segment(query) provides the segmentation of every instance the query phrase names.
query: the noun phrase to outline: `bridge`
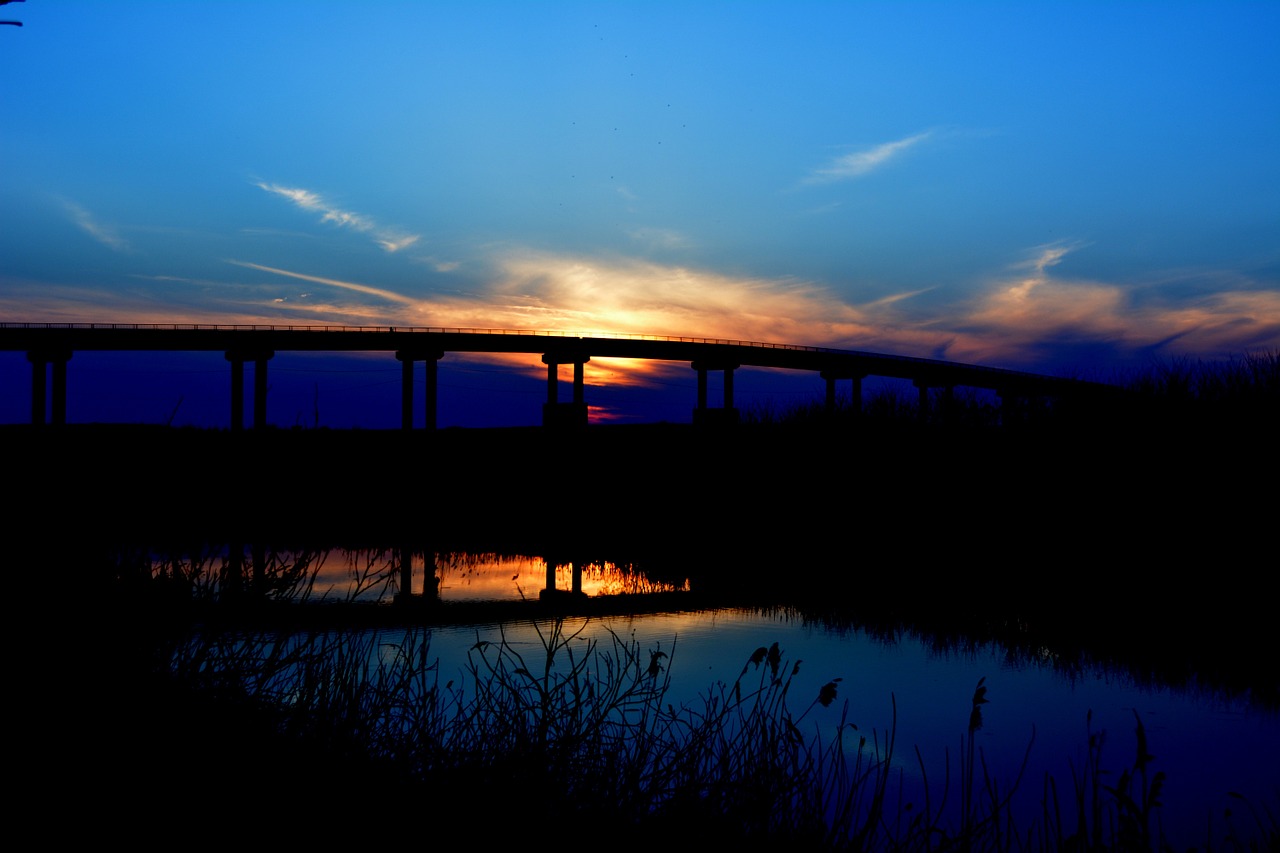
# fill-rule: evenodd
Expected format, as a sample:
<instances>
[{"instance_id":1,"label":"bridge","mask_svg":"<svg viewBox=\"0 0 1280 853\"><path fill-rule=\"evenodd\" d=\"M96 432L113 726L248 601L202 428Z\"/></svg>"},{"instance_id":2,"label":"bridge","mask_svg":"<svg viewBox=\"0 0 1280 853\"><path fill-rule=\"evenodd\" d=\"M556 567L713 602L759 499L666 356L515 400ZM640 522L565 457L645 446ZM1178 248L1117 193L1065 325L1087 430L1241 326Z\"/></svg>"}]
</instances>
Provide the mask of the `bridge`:
<instances>
[{"instance_id":1,"label":"bridge","mask_svg":"<svg viewBox=\"0 0 1280 853\"><path fill-rule=\"evenodd\" d=\"M417 361L426 365L425 429L437 428L437 365L446 353L507 354L539 354L547 369L547 398L542 411L544 426L574 426L588 423L583 368L593 357L688 362L697 375L697 397L693 413L695 423L736 421L733 375L741 367L773 368L818 374L826 383L826 409L835 410L837 382L849 381L855 414L860 406L862 382L868 375L909 381L919 390L921 417L927 413L930 389L941 389L945 402L957 386L993 391L1000 399L1002 414L1026 399L1094 396L1114 390L1113 386L968 364L858 351L749 341L640 335L579 335L549 331L390 326L16 323L0 322L0 351L24 351L32 367L31 423L65 424L67 365L76 351L151 352L223 352L231 370L230 428L244 429L245 363L253 363L253 428L266 427L268 362L280 351L392 353L401 364L401 419L404 430L412 429L414 372ZM719 407L708 406L707 372L723 373L723 404ZM559 366L573 365L572 400L559 400Z\"/></svg>"}]
</instances>

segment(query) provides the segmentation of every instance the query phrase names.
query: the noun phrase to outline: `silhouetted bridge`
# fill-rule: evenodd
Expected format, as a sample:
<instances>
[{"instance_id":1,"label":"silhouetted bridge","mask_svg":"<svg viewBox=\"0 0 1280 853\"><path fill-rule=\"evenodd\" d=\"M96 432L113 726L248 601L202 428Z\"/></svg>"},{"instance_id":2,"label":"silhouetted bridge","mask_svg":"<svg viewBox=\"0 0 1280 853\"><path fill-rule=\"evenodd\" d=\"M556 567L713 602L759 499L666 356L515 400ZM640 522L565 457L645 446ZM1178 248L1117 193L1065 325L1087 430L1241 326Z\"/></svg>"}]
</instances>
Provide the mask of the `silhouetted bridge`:
<instances>
[{"instance_id":1,"label":"silhouetted bridge","mask_svg":"<svg viewBox=\"0 0 1280 853\"><path fill-rule=\"evenodd\" d=\"M922 416L928 409L929 389L942 389L944 401L956 386L990 390L999 396L1003 411L1025 399L1087 396L1115 390L1112 386L988 367L866 352L758 342L663 336L581 336L545 331L403 327L0 323L0 351L24 351L32 366L31 423L56 423L65 423L67 364L75 351L160 352L222 351L231 368L230 427L237 430L244 426L244 364L253 363L253 426L266 426L267 364L277 351L350 352L390 352L402 363L401 400L403 428L412 428L414 365L421 360L426 367L425 427L433 430L437 424L437 363L446 353L539 354L547 369L547 400L543 407L543 425L574 425L588 422L582 368L593 357L689 362L698 375L694 421L736 420L733 375L741 367L778 368L819 374L826 382L826 406L835 409L837 381L850 381L855 412L860 404L862 379L871 376L910 380L919 391ZM723 406L715 409L707 403L707 372L723 372ZM558 366L573 365L572 401L560 402Z\"/></svg>"}]
</instances>

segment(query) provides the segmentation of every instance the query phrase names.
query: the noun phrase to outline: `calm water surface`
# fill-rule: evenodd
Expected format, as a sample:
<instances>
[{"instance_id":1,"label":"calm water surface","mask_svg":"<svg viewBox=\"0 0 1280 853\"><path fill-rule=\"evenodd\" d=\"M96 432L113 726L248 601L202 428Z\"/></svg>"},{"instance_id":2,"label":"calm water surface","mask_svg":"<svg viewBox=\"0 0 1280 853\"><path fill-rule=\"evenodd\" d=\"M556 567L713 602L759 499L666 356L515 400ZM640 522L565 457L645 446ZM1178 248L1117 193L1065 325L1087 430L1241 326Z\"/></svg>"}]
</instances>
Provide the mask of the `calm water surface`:
<instances>
[{"instance_id":1,"label":"calm water surface","mask_svg":"<svg viewBox=\"0 0 1280 853\"><path fill-rule=\"evenodd\" d=\"M1030 746L1030 758L1014 802L1038 816L1048 775L1054 777L1065 811L1073 803L1072 780L1084 767L1089 730L1106 732L1101 762L1113 773L1108 785L1135 762L1137 718L1142 720L1154 760L1149 772L1165 772L1163 821L1166 831L1187 844L1204 843L1211 815L1220 841L1223 810L1247 811L1232 791L1276 812L1280 791L1280 715L1209 695L1138 686L1125 676L1098 670L1069 675L1055 670L1051 662L1010 658L994 646L942 653L907 635L888 641L854 630L829 629L786 614L720 610L703 612L604 618L588 621L579 641L598 639L602 650L610 647L609 632L638 643L641 649L667 652L673 703L698 706L713 685L737 680L754 649L778 642L788 671L801 661L788 701L794 714L803 711L826 683L840 678L836 703L810 711L804 722L825 737L835 729L847 702L847 717L869 741L882 741L896 722L895 768L901 772L907 799L920 797L921 758L935 799L940 793L949 762L953 778L967 730L973 692L982 678L988 690L976 742L992 775L1006 788L1016 777ZM436 563L442 602L534 599L547 578L542 559L457 556ZM480 638L496 642L502 635L523 654L543 648L531 622L431 629L431 655L439 658L441 680L462 679L468 651ZM587 595L651 588L646 582L606 564L583 572L582 586ZM353 565L370 565L370 558L335 553L317 575L318 587L333 595L349 594ZM569 589L570 568L557 569L557 588ZM421 554L414 566L414 588L421 590Z\"/></svg>"}]
</instances>

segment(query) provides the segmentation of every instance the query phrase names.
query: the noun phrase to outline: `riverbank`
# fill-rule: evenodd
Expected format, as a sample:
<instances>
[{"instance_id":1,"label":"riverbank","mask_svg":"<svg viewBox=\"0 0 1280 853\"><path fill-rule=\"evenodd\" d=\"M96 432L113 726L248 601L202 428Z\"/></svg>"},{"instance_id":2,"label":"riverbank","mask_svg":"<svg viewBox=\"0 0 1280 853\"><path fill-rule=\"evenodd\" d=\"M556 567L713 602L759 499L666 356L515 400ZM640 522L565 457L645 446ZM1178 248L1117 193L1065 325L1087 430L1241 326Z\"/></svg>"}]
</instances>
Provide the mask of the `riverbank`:
<instances>
[{"instance_id":1,"label":"riverbank","mask_svg":"<svg viewBox=\"0 0 1280 853\"><path fill-rule=\"evenodd\" d=\"M776 602L870 624L919 626L955 636L976 633L1014 645L1068 650L1069 656L1120 659L1183 683L1203 678L1280 703L1278 664L1239 650L1270 647L1272 616L1262 584L1274 519L1268 492L1280 478L1269 443L1204 427L1102 431L1080 427L1025 430L947 429L897 423L890 425L745 424L708 430L690 425L594 426L569 432L530 428L426 432L301 430L225 431L138 426L0 427L19 499L14 528L36 559L77 567L67 591L95 590L123 549L180 552L235 543L272 550L366 547L537 555L560 561L601 560L636 565L654 580L705 592L762 590Z\"/></svg>"},{"instance_id":2,"label":"riverbank","mask_svg":"<svg viewBox=\"0 0 1280 853\"><path fill-rule=\"evenodd\" d=\"M272 740L273 718L242 707L235 695L192 695L154 682L156 637L189 627L167 610L148 607L122 579L116 561L122 553L161 553L234 542L271 549L378 546L524 553L632 562L657 579L687 579L698 593L753 587L816 618L888 631L908 629L957 643L989 638L1026 652L1123 661L1131 672L1263 695L1276 692L1275 661L1246 651L1271 648L1272 618L1256 560L1271 524L1267 500L1233 500L1242 470L1266 484L1275 460L1249 443L1185 432L1132 437L1065 431L1010 433L917 428L842 430L769 426L701 431L685 424L556 432L528 429L426 433L301 431L229 432L136 427L2 428L20 506L11 517L19 548L8 567L32 589L39 613L70 615L73 631L41 646L41 658L78 672L71 693L57 670L41 673L36 730L62 739L57 762L40 768L48 790L102 797L98 819L136 826L135 803L151 803L178 825L206 815L210 790L232 791L270 777L276 806L293 814L314 804L315 786L347 798L392 770L350 756ZM108 795L118 767L139 762L157 783ZM388 788L388 808L407 808L425 789L410 784ZM490 805L452 800L453 813L483 817ZM179 736L193 726L226 735L196 743ZM93 696L90 726L82 722L81 685Z\"/></svg>"}]
</instances>

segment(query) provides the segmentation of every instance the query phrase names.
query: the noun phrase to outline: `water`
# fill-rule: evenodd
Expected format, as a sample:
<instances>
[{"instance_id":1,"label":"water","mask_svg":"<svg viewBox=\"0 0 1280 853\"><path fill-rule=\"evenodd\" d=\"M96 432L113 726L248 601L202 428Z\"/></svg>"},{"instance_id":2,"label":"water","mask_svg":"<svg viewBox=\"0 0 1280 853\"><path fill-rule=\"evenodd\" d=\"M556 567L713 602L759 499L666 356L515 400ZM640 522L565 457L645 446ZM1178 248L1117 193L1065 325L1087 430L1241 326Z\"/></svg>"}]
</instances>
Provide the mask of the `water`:
<instances>
[{"instance_id":1,"label":"water","mask_svg":"<svg viewBox=\"0 0 1280 853\"><path fill-rule=\"evenodd\" d=\"M1280 720L1243 703L1138 686L1125 677L1100 671L1069 677L1047 665L1010 660L996 647L941 654L919 639L904 636L891 643L856 630L837 632L783 616L738 610L601 619L587 627L584 637L605 638L609 630L636 640L642 648L668 650L674 702L694 704L717 682L733 683L756 648L778 642L785 660L784 671L802 661L791 692L793 713L802 712L826 683L838 678L838 699L829 708L815 707L805 720L829 737L847 703L847 718L870 740L881 739L896 724L895 768L902 772L909 800L922 804L922 765L937 798L950 760L953 799L958 795L955 776L969 722L972 696L981 678L988 689L975 744L1003 789L1014 782L1025 757L1028 762L1014 800L1028 815L1038 815L1048 775L1054 777L1064 809L1073 808L1072 780L1085 769L1089 731L1106 733L1101 759L1113 774L1110 785L1135 762L1137 719L1142 721L1154 761L1150 772L1165 772L1163 824L1170 837L1203 841L1211 815L1218 822L1226 809L1243 810L1228 792L1239 792L1259 804L1280 802ZM440 658L442 678L462 678L467 651L478 639L499 640L497 627L434 629L431 652ZM526 654L542 648L531 627L507 625L505 638Z\"/></svg>"},{"instance_id":2,"label":"water","mask_svg":"<svg viewBox=\"0 0 1280 853\"><path fill-rule=\"evenodd\" d=\"M883 744L890 731L897 733L893 767L901 776L903 799L922 804L926 780L936 804L950 769L952 801L957 800L960 756L965 747L975 689L981 682L987 689L974 744L992 777L1007 791L1026 764L1012 802L1027 821L1040 816L1053 779L1064 812L1074 808L1073 782L1086 768L1090 733L1104 733L1101 760L1111 786L1135 763L1139 720L1154 758L1149 772L1164 772L1162 826L1177 848L1224 838L1223 813L1233 809L1243 831L1255 831L1235 793L1276 812L1280 796L1280 715L1210 693L1141 686L1125 675L1102 670L1064 672L1049 658L1012 657L993 644L940 650L919 637L902 634L886 638L855 629L828 627L789 612L728 609L696 612L661 613L569 621L565 630L583 629L579 644L595 638L607 650L611 632L647 651L662 650L671 680L669 702L695 708L717 684L731 685L746 669L748 683L757 683L760 671L747 663L754 649L778 643L787 673L799 662L788 701L795 716L806 710L826 684L837 683L837 699L829 707L815 706L805 713L806 733L828 739L843 717L872 743ZM457 555L436 561L442 603L534 599L547 578L542 559ZM430 652L439 662L441 681L465 682L468 650L479 640L506 641L532 661L544 648L532 621L522 620L503 624L431 628ZM316 590L333 598L352 597L353 579L365 575L361 597L385 596L397 567L392 553L331 553L317 564ZM655 588L640 578L608 564L584 570L581 586L588 595ZM572 571L567 566L556 569L557 588L569 589ZM423 562L420 553L414 563L413 588L421 590Z\"/></svg>"}]
</instances>

